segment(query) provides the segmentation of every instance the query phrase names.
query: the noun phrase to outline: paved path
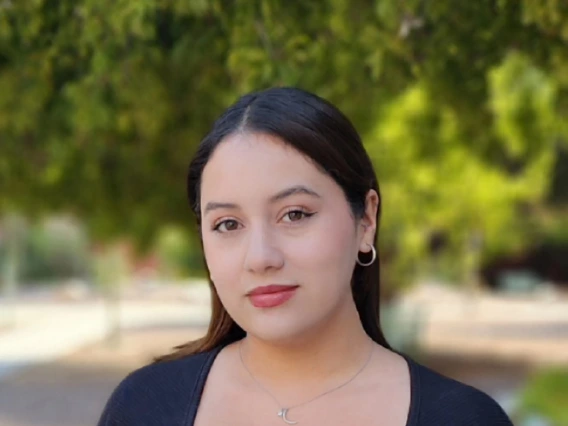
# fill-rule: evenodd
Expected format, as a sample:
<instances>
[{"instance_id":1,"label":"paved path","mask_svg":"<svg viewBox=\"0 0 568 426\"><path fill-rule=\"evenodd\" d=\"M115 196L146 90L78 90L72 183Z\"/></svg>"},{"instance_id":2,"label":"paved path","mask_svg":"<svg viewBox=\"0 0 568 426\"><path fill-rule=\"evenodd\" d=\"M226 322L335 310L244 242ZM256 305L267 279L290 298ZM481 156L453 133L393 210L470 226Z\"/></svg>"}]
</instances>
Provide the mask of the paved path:
<instances>
[{"instance_id":1,"label":"paved path","mask_svg":"<svg viewBox=\"0 0 568 426\"><path fill-rule=\"evenodd\" d=\"M420 311L422 324L421 345L427 352L469 357L474 356L498 359L509 362L517 362L536 366L549 365L568 366L568 297L559 297L554 299L548 298L509 297L493 294L470 295L451 291L443 288L433 288L423 291L418 291L404 300L403 304L409 312Z\"/></svg>"},{"instance_id":2,"label":"paved path","mask_svg":"<svg viewBox=\"0 0 568 426\"><path fill-rule=\"evenodd\" d=\"M174 346L199 337L205 332L205 328L185 327L143 328L126 332L119 347L114 347L101 343L89 345L74 353L48 363L32 367L6 377L0 384L0 426L91 426L95 425L110 394L117 384L131 371L146 364L154 357L168 352Z\"/></svg>"},{"instance_id":3,"label":"paved path","mask_svg":"<svg viewBox=\"0 0 568 426\"><path fill-rule=\"evenodd\" d=\"M26 367L56 360L77 350L82 347L102 340L111 332L112 326L109 320L109 307L101 301L67 302L43 302L33 301L14 304L15 322L16 326L12 329L0 330L0 383L3 378ZM118 311L119 323L123 329L138 328L148 326L202 326L208 322L210 315L210 309L206 300L184 300L175 299L159 301L127 300L122 302ZM208 291L203 287L199 292Z\"/></svg>"},{"instance_id":4,"label":"paved path","mask_svg":"<svg viewBox=\"0 0 568 426\"><path fill-rule=\"evenodd\" d=\"M395 319L395 330L400 330L404 322L419 312L420 344L431 353L500 358L504 361L534 364L553 364L568 365L568 299L546 300L515 299L486 294L474 298L443 288L430 286L414 292L403 299L400 317ZM24 302L16 306L18 327L14 330L0 330L0 381L5 376L24 367L43 362L51 361L104 338L109 333L108 312L103 302L53 303ZM168 300L127 300L122 303L120 311L120 322L123 328L135 328L149 325L158 326L172 325L201 326L207 322L209 317L208 290L205 285L194 285L192 297L187 300L174 299Z\"/></svg>"}]
</instances>

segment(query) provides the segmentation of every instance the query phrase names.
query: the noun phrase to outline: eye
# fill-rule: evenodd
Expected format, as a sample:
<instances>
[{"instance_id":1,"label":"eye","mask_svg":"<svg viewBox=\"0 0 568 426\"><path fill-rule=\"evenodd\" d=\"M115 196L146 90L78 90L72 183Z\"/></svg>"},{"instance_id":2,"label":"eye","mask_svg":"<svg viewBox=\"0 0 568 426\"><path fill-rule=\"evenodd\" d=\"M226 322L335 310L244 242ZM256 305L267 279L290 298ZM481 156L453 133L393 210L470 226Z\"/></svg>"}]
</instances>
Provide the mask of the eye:
<instances>
[{"instance_id":1,"label":"eye","mask_svg":"<svg viewBox=\"0 0 568 426\"><path fill-rule=\"evenodd\" d=\"M295 209L287 212L284 216L286 218L290 219L284 222L297 222L305 218L308 218L314 215L314 213L310 213L306 211L299 209Z\"/></svg>"},{"instance_id":2,"label":"eye","mask_svg":"<svg viewBox=\"0 0 568 426\"><path fill-rule=\"evenodd\" d=\"M239 225L237 221L232 219L229 219L222 221L215 225L213 229L214 231L222 233L230 231L234 231L238 229Z\"/></svg>"}]
</instances>

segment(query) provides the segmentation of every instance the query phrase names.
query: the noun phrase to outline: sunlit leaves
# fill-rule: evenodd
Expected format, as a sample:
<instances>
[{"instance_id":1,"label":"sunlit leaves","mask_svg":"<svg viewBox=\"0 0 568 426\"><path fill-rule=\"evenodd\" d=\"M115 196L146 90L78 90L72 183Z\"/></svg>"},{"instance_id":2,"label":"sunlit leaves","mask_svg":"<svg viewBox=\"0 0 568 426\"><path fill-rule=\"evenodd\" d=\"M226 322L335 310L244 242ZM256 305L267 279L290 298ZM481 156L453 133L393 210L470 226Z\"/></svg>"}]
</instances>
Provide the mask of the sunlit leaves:
<instances>
[{"instance_id":1,"label":"sunlit leaves","mask_svg":"<svg viewBox=\"0 0 568 426\"><path fill-rule=\"evenodd\" d=\"M412 265L422 257L431 231L447 232L455 249L468 240L468 231L483 233L488 251L524 243L518 205L542 203L549 188L558 145L567 143L568 85L567 11L563 1L480 0L476 2L331 0L313 2L190 0L53 0L11 1L0 2L0 182L2 189L1 209L16 207L34 213L66 208L84 217L93 232L105 237L126 234L147 242L165 224L187 225L192 223L184 196L184 175L190 155L221 110L245 92L276 85L295 85L315 92L335 103L356 124L375 162L384 194L384 242L397 247L401 264Z\"/></svg>"},{"instance_id":2,"label":"sunlit leaves","mask_svg":"<svg viewBox=\"0 0 568 426\"><path fill-rule=\"evenodd\" d=\"M559 120L556 115L555 106L557 90L556 85L543 71L535 67L526 56L516 53L511 53L504 59L503 63L493 69L489 74L490 92L490 105L495 118L496 131L507 148L508 154L514 157L521 158L539 153L544 146L551 144L558 135L555 125Z\"/></svg>"}]
</instances>

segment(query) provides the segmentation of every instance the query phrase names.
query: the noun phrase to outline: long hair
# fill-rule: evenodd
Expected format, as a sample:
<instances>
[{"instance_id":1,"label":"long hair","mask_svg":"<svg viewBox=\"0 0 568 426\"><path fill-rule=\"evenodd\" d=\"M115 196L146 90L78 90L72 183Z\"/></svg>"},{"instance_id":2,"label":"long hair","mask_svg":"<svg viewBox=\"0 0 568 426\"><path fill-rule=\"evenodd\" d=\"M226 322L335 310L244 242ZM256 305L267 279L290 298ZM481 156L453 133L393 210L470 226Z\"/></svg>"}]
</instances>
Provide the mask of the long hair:
<instances>
[{"instance_id":1,"label":"long hair","mask_svg":"<svg viewBox=\"0 0 568 426\"><path fill-rule=\"evenodd\" d=\"M197 219L197 225L201 229L200 197L201 179L204 168L220 143L231 134L238 132L260 133L275 136L309 158L341 187L356 219L361 218L365 211L366 195L372 188L380 195L377 179L370 159L357 132L351 123L335 106L315 95L297 88L273 88L243 96L220 116L207 136L202 140L190 165L187 178L187 193L190 205ZM356 265L353 272L351 284L354 301L364 330L372 340L386 348L390 347L384 336L380 322L380 262L377 254L377 260L368 267ZM209 278L212 300L212 315L208 330L204 337L176 347L173 353L159 357L156 361L172 360L211 350L215 347L240 340L246 333L230 316L223 306L212 282ZM377 231L374 245L377 250L378 228L381 212L380 202L377 214Z\"/></svg>"}]
</instances>

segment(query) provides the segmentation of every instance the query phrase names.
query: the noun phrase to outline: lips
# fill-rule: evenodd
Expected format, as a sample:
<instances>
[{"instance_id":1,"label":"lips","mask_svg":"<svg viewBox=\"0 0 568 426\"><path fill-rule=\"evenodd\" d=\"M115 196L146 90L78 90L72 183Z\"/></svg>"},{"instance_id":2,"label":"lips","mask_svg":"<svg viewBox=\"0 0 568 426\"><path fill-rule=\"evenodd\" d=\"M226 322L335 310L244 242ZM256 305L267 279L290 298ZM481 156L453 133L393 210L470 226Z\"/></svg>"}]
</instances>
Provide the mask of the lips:
<instances>
[{"instance_id":1,"label":"lips","mask_svg":"<svg viewBox=\"0 0 568 426\"><path fill-rule=\"evenodd\" d=\"M292 298L295 294L298 287L297 285L270 285L266 286L258 287L249 292L247 295L253 305L258 308L269 308L278 306L283 304Z\"/></svg>"}]
</instances>

